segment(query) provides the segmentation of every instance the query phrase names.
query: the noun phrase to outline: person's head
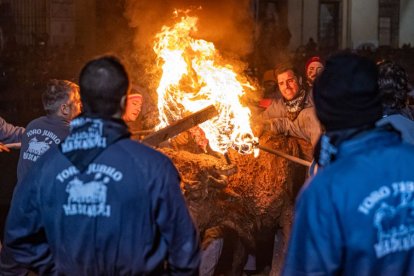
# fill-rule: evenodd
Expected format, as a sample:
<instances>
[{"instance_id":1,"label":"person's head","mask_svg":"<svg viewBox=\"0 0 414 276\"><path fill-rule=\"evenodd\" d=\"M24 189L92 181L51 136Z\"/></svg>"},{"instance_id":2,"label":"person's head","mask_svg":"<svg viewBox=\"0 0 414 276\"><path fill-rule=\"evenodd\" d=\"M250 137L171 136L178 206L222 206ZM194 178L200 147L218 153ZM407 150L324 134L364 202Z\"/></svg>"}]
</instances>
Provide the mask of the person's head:
<instances>
[{"instance_id":1,"label":"person's head","mask_svg":"<svg viewBox=\"0 0 414 276\"><path fill-rule=\"evenodd\" d=\"M138 117L140 113L142 105L143 100L142 95L137 92L136 90L132 89L130 94L128 96L127 95L125 112L123 116L124 121L129 122L135 121Z\"/></svg>"},{"instance_id":2,"label":"person's head","mask_svg":"<svg viewBox=\"0 0 414 276\"><path fill-rule=\"evenodd\" d=\"M406 107L408 98L409 87L408 80L408 76L405 70L399 65L393 62L389 61L384 61L378 65L378 69L379 73L378 80L379 91L382 98L383 105L385 109L390 108L395 110L399 110Z\"/></svg>"},{"instance_id":3,"label":"person's head","mask_svg":"<svg viewBox=\"0 0 414 276\"><path fill-rule=\"evenodd\" d=\"M343 52L333 56L327 60L325 67L320 76L315 80L313 89L314 101L317 116L320 121L325 127L327 132L332 131L364 127L373 124L382 117L382 105L379 94L377 81L378 77L377 65L372 61L366 58L350 53Z\"/></svg>"},{"instance_id":4,"label":"person's head","mask_svg":"<svg viewBox=\"0 0 414 276\"><path fill-rule=\"evenodd\" d=\"M42 96L42 101L44 109L47 114L54 114L64 118L68 120L71 120L79 114L81 110L81 105L79 93L79 86L72 82L66 80L62 80L52 79L47 83L47 87Z\"/></svg>"},{"instance_id":5,"label":"person's head","mask_svg":"<svg viewBox=\"0 0 414 276\"><path fill-rule=\"evenodd\" d=\"M274 69L265 71L264 76L263 74L262 86L264 91L263 96L265 98L272 97L278 90L277 84L276 77L274 73Z\"/></svg>"},{"instance_id":6,"label":"person's head","mask_svg":"<svg viewBox=\"0 0 414 276\"><path fill-rule=\"evenodd\" d=\"M129 89L129 78L125 68L119 59L113 56L102 56L88 62L81 71L79 80L80 88L80 94L84 113L88 115L93 115L103 117L112 117L121 118L123 112L125 107L125 98Z\"/></svg>"},{"instance_id":7,"label":"person's head","mask_svg":"<svg viewBox=\"0 0 414 276\"><path fill-rule=\"evenodd\" d=\"M312 57L306 62L305 69L306 76L308 84L312 85L317 76L321 73L324 67L322 60L317 56L313 56L315 57Z\"/></svg>"},{"instance_id":8,"label":"person's head","mask_svg":"<svg viewBox=\"0 0 414 276\"><path fill-rule=\"evenodd\" d=\"M299 93L300 89L300 80L294 68L291 64L287 63L280 63L275 69L275 73L277 80L279 90L284 98L289 101L297 97Z\"/></svg>"}]
</instances>

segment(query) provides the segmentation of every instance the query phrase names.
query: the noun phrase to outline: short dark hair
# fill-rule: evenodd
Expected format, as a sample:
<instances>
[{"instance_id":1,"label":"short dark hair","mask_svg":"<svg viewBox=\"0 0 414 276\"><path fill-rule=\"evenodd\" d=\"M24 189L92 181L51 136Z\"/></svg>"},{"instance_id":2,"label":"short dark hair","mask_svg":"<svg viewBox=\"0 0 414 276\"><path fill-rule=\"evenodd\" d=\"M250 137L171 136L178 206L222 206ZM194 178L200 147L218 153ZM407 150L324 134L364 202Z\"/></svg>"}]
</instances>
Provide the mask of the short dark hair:
<instances>
[{"instance_id":1,"label":"short dark hair","mask_svg":"<svg viewBox=\"0 0 414 276\"><path fill-rule=\"evenodd\" d=\"M69 98L72 91L79 92L79 86L72 82L65 80L52 79L48 81L46 90L42 94L42 103L45 110L47 114L53 114L57 113L61 104Z\"/></svg>"},{"instance_id":2,"label":"short dark hair","mask_svg":"<svg viewBox=\"0 0 414 276\"><path fill-rule=\"evenodd\" d=\"M129 87L129 78L125 68L119 59L114 56L106 55L90 61L85 65L81 71L79 80L80 86L80 94L83 107L84 113L98 115L104 117L112 116L114 114L120 109L120 102L123 96L127 94Z\"/></svg>"},{"instance_id":3,"label":"short dark hair","mask_svg":"<svg viewBox=\"0 0 414 276\"><path fill-rule=\"evenodd\" d=\"M384 61L378 65L379 76L378 77L378 84L380 93L384 107L386 107L394 109L399 110L405 107L407 103L409 89L408 84L408 76L406 72L403 67L398 64L394 62L388 61Z\"/></svg>"}]
</instances>

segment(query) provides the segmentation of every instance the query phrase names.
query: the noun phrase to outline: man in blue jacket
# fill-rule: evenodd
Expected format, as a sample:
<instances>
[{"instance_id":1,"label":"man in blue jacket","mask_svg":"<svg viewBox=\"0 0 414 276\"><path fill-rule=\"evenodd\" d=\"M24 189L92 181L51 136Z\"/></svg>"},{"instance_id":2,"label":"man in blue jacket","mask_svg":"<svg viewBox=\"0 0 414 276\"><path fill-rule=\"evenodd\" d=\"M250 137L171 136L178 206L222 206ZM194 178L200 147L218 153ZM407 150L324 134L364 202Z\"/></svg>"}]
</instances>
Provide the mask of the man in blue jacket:
<instances>
[{"instance_id":1,"label":"man in blue jacket","mask_svg":"<svg viewBox=\"0 0 414 276\"><path fill-rule=\"evenodd\" d=\"M66 80L61 80L53 79L48 82L47 87L42 96L42 102L46 115L35 119L28 124L22 138L21 147L17 171L18 181L21 181L33 164L46 152L53 147L57 147L60 143L69 133L69 122L80 113L81 108L79 92L79 88L76 84Z\"/></svg>"},{"instance_id":2,"label":"man in blue jacket","mask_svg":"<svg viewBox=\"0 0 414 276\"><path fill-rule=\"evenodd\" d=\"M160 275L164 273L179 275L197 275L200 259L198 235L188 211L179 186L180 181L179 174L169 158L158 152L129 138L130 134L122 118L130 80L123 66L115 57L105 56L91 61L82 69L80 76L80 93L84 113L71 122L71 132L58 148L52 148L36 163L21 182L16 187L5 229L5 245L9 248L17 262L41 274L78 275Z\"/></svg>"},{"instance_id":3,"label":"man in blue jacket","mask_svg":"<svg viewBox=\"0 0 414 276\"><path fill-rule=\"evenodd\" d=\"M28 124L24 132L21 136L21 147L17 171L18 182L22 180L29 170L39 157L46 153L50 148L57 147L62 140L69 134L69 122L80 113L80 103L79 88L76 84L66 80L59 80L53 79L48 82L47 87L42 96L42 102L46 115L35 119ZM3 248L0 254L0 274L5 276L10 275L26 275L27 270L16 265L7 249Z\"/></svg>"},{"instance_id":4,"label":"man in blue jacket","mask_svg":"<svg viewBox=\"0 0 414 276\"><path fill-rule=\"evenodd\" d=\"M330 58L327 62L324 70L314 85L314 99L317 115L321 123L325 126L326 132L320 139L320 149L317 159L321 167L315 177L310 180L302 190L296 204L295 218L283 274L289 275L414 275L414 171L412 165L414 161L414 147L402 142L399 132L389 126L375 126L376 121L382 117L382 106L377 84L377 67L372 61L352 54L340 53Z\"/></svg>"}]
</instances>

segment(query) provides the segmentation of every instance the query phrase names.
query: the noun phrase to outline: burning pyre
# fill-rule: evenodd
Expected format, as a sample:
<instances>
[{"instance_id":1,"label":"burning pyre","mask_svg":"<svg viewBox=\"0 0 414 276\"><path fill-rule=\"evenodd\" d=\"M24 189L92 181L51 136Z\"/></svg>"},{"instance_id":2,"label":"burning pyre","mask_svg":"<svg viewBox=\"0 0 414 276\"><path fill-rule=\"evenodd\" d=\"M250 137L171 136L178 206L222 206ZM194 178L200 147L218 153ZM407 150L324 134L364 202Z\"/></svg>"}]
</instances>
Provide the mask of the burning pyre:
<instances>
[{"instance_id":1,"label":"burning pyre","mask_svg":"<svg viewBox=\"0 0 414 276\"><path fill-rule=\"evenodd\" d=\"M259 141L253 134L250 122L250 109L242 104L246 91L256 90L254 86L243 74L243 67L222 56L215 48L214 44L195 37L197 33L197 18L184 13L176 12L176 24L163 27L161 32L157 34L154 49L157 56L157 64L162 72L157 90L158 98L159 124L155 129L163 129L191 114L213 105L219 114L215 117L199 125L204 133L211 148L216 153L227 154L232 159L231 166L216 155L197 154L166 148L160 150L172 159L183 179L182 187L191 212L201 233L203 246L207 246L212 239L227 239L230 232L236 243L231 265L231 275L241 275L247 255L260 251L260 242L272 247L275 232L278 228L282 232L280 252L285 250L291 221L294 190L303 183L306 172L304 168L282 158L264 153L257 158L259 152L254 146ZM265 144L275 149L281 149L290 154L298 155L301 145L296 140L282 136L275 138L267 135ZM274 259L275 272L279 269L283 259L283 252ZM254 153L254 155L241 155L237 153Z\"/></svg>"},{"instance_id":2,"label":"burning pyre","mask_svg":"<svg viewBox=\"0 0 414 276\"><path fill-rule=\"evenodd\" d=\"M157 128L162 128L190 114L200 110L210 105L215 105L219 115L212 119L199 125L204 132L212 149L217 152L224 153L230 148L234 148L243 153L253 153L253 143L258 140L254 137L250 124L250 110L243 106L240 102L247 89L255 90L254 86L239 72L240 68L236 68L217 51L213 43L194 38L197 32L197 17L189 16L185 13L179 18L180 12L176 12L178 22L171 26L163 26L162 31L156 35L154 50L157 55L157 62L162 69L162 76L157 89L159 117L160 123Z\"/></svg>"}]
</instances>

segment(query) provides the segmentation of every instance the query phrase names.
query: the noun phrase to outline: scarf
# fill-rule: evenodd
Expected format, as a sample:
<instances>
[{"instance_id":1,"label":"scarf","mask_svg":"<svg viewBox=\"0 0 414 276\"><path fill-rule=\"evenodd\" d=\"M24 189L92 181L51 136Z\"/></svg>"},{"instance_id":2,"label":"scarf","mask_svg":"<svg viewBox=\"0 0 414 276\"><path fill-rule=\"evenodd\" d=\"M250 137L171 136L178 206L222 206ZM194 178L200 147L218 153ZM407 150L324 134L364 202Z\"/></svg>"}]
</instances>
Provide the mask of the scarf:
<instances>
[{"instance_id":1,"label":"scarf","mask_svg":"<svg viewBox=\"0 0 414 276\"><path fill-rule=\"evenodd\" d=\"M130 134L126 125L122 119L105 119L94 117L81 116L73 120L70 125L71 129L69 136L61 143L59 147L61 151L80 172L84 171L93 160L112 144L119 140L127 138L131 135Z\"/></svg>"},{"instance_id":2,"label":"scarf","mask_svg":"<svg viewBox=\"0 0 414 276\"><path fill-rule=\"evenodd\" d=\"M305 106L306 92L305 90L301 90L298 94L298 96L291 100L287 100L283 98L283 102L287 110L287 116L289 120L294 121Z\"/></svg>"}]
</instances>

